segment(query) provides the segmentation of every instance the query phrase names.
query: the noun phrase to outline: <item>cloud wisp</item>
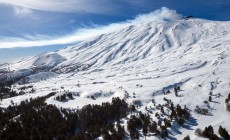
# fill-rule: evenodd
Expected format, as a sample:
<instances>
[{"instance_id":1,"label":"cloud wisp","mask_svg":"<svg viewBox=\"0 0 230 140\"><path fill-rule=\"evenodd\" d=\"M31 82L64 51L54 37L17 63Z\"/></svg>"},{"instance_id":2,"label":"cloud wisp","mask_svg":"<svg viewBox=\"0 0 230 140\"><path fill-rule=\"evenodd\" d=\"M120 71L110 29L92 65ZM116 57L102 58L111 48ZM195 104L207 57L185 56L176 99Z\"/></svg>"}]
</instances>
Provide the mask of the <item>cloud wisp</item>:
<instances>
[{"instance_id":1,"label":"cloud wisp","mask_svg":"<svg viewBox=\"0 0 230 140\"><path fill-rule=\"evenodd\" d=\"M33 14L33 11L32 10L28 8L15 6L14 9L14 11L15 15L20 17L27 16Z\"/></svg>"},{"instance_id":2,"label":"cloud wisp","mask_svg":"<svg viewBox=\"0 0 230 140\"><path fill-rule=\"evenodd\" d=\"M37 10L53 12L70 13L77 13L81 12L99 14L108 14L114 12L118 7L117 5L107 0L100 0L95 2L95 0L47 0L49 1L45 0L0 0L0 4L5 4L14 6L18 7L22 7Z\"/></svg>"},{"instance_id":3,"label":"cloud wisp","mask_svg":"<svg viewBox=\"0 0 230 140\"><path fill-rule=\"evenodd\" d=\"M96 36L116 31L123 28L127 27L131 25L138 24L145 22L156 21L162 22L165 21L178 20L182 18L182 15L175 13L177 12L164 7L162 8L147 14L144 14L136 16L136 18L132 20L128 20L124 22L114 23L105 26L95 25L92 27L83 27L85 28L78 29L73 33L65 35L52 37L44 35L33 35L35 36L28 35L24 35L24 37L20 38L8 38L0 37L0 48L6 48L27 47L36 47L40 46L57 45L69 44L78 42L83 41Z\"/></svg>"}]
</instances>

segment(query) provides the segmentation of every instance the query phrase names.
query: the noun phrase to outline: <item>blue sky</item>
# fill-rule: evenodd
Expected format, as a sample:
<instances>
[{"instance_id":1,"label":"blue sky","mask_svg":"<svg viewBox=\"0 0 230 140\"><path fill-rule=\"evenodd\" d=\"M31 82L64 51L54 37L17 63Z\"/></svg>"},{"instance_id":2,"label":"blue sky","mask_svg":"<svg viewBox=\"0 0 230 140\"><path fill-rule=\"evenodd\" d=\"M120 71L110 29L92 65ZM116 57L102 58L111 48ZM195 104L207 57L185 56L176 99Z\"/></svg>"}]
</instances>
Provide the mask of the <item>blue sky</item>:
<instances>
[{"instance_id":1,"label":"blue sky","mask_svg":"<svg viewBox=\"0 0 230 140\"><path fill-rule=\"evenodd\" d=\"M147 16L147 18L152 18L151 15L161 14L164 12L153 12L154 11L163 7L167 7L166 12L172 13L172 15L192 15L199 18L203 18L213 20L230 21L230 0L0 0L0 62L5 62L16 58L29 56L38 54L43 52L56 50L66 46L69 44L73 44L99 34L115 30L124 26L133 19L137 20L137 15Z\"/></svg>"}]
</instances>

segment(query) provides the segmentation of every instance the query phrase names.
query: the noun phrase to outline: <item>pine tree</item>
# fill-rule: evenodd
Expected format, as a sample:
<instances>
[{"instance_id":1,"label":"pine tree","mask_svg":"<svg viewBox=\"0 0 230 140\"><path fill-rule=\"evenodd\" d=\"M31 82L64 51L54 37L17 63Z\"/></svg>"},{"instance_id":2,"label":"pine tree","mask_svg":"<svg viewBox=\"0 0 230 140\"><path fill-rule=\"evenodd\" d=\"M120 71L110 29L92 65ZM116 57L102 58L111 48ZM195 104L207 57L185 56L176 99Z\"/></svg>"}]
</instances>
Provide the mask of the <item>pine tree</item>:
<instances>
[{"instance_id":1,"label":"pine tree","mask_svg":"<svg viewBox=\"0 0 230 140\"><path fill-rule=\"evenodd\" d=\"M209 139L210 140L219 140L219 137L215 134L214 134L210 136Z\"/></svg>"},{"instance_id":2,"label":"pine tree","mask_svg":"<svg viewBox=\"0 0 230 140\"><path fill-rule=\"evenodd\" d=\"M132 105L131 107L131 111L134 112L136 111L135 105Z\"/></svg>"},{"instance_id":3,"label":"pine tree","mask_svg":"<svg viewBox=\"0 0 230 140\"><path fill-rule=\"evenodd\" d=\"M175 96L177 97L178 95L177 89L178 88L174 87Z\"/></svg>"},{"instance_id":4,"label":"pine tree","mask_svg":"<svg viewBox=\"0 0 230 140\"><path fill-rule=\"evenodd\" d=\"M171 121L165 118L164 121L166 127L171 127Z\"/></svg>"},{"instance_id":5,"label":"pine tree","mask_svg":"<svg viewBox=\"0 0 230 140\"><path fill-rule=\"evenodd\" d=\"M144 136L145 136L145 140L148 132L148 125L145 123L144 123L142 131Z\"/></svg>"},{"instance_id":6,"label":"pine tree","mask_svg":"<svg viewBox=\"0 0 230 140\"><path fill-rule=\"evenodd\" d=\"M199 128L198 127L195 131L195 134L198 136L203 136L203 133L201 129Z\"/></svg>"},{"instance_id":7,"label":"pine tree","mask_svg":"<svg viewBox=\"0 0 230 140\"><path fill-rule=\"evenodd\" d=\"M219 126L219 130L218 131L221 137L222 137L226 140L228 140L230 137L226 129L221 126Z\"/></svg>"},{"instance_id":8,"label":"pine tree","mask_svg":"<svg viewBox=\"0 0 230 140\"><path fill-rule=\"evenodd\" d=\"M188 134L183 140L190 140L190 138Z\"/></svg>"},{"instance_id":9,"label":"pine tree","mask_svg":"<svg viewBox=\"0 0 230 140\"><path fill-rule=\"evenodd\" d=\"M202 133L202 134L204 137L208 138L208 128L206 126L204 130Z\"/></svg>"},{"instance_id":10,"label":"pine tree","mask_svg":"<svg viewBox=\"0 0 230 140\"><path fill-rule=\"evenodd\" d=\"M214 134L214 130L212 126L210 124L208 127L208 133L209 137Z\"/></svg>"},{"instance_id":11,"label":"pine tree","mask_svg":"<svg viewBox=\"0 0 230 140\"><path fill-rule=\"evenodd\" d=\"M185 122L186 121L182 118L179 118L177 122L178 124L182 126Z\"/></svg>"},{"instance_id":12,"label":"pine tree","mask_svg":"<svg viewBox=\"0 0 230 140\"><path fill-rule=\"evenodd\" d=\"M206 126L203 132L203 136L207 138L210 138L214 133L213 127L210 125L207 127Z\"/></svg>"},{"instance_id":13,"label":"pine tree","mask_svg":"<svg viewBox=\"0 0 230 140\"><path fill-rule=\"evenodd\" d=\"M161 129L161 130L160 134L161 138L165 139L163 138L168 137L168 133L167 129Z\"/></svg>"},{"instance_id":14,"label":"pine tree","mask_svg":"<svg viewBox=\"0 0 230 140\"><path fill-rule=\"evenodd\" d=\"M209 101L212 102L212 98L213 97L209 96Z\"/></svg>"},{"instance_id":15,"label":"pine tree","mask_svg":"<svg viewBox=\"0 0 230 140\"><path fill-rule=\"evenodd\" d=\"M165 114L163 106L161 106L161 111L164 115L164 112Z\"/></svg>"},{"instance_id":16,"label":"pine tree","mask_svg":"<svg viewBox=\"0 0 230 140\"><path fill-rule=\"evenodd\" d=\"M125 136L125 131L124 127L122 127L118 122L117 126L118 130L118 135L121 136L119 137L123 139Z\"/></svg>"},{"instance_id":17,"label":"pine tree","mask_svg":"<svg viewBox=\"0 0 230 140\"><path fill-rule=\"evenodd\" d=\"M150 125L149 127L149 131L152 133L156 133L157 129L157 124L154 120Z\"/></svg>"}]
</instances>

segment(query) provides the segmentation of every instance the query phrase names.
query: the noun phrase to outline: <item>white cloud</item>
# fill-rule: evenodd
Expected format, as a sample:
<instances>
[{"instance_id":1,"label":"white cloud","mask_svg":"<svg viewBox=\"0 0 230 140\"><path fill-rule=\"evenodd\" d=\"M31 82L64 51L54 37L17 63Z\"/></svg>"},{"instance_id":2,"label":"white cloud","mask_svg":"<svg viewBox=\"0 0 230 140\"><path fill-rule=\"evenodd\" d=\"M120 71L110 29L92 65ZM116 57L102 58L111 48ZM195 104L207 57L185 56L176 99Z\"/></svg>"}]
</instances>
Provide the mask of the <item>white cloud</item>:
<instances>
[{"instance_id":1,"label":"white cloud","mask_svg":"<svg viewBox=\"0 0 230 140\"><path fill-rule=\"evenodd\" d=\"M118 7L113 3L107 0L0 0L0 3L5 4L16 6L18 6L32 9L45 11L58 12L74 13L83 12L87 13L104 14L110 14L116 11Z\"/></svg>"},{"instance_id":2,"label":"white cloud","mask_svg":"<svg viewBox=\"0 0 230 140\"><path fill-rule=\"evenodd\" d=\"M67 35L52 37L44 35L36 35L32 36L30 35L26 35L25 34L23 38L0 38L0 48L5 48L26 47L30 47L41 46L66 44L73 43L86 40L87 39L103 34L109 33L129 26L135 24L139 24L143 22L157 21L161 22L167 20L165 21L172 20L178 20L182 18L182 15L177 14L176 11L163 7L163 8L147 14L139 15L134 19L132 20L128 20L124 22L110 24L106 26L101 26L95 25L92 27L85 27L81 29L76 30L76 32Z\"/></svg>"},{"instance_id":3,"label":"white cloud","mask_svg":"<svg viewBox=\"0 0 230 140\"><path fill-rule=\"evenodd\" d=\"M31 9L23 7L15 6L14 9L15 15L20 16L27 16L33 14L33 11Z\"/></svg>"}]
</instances>

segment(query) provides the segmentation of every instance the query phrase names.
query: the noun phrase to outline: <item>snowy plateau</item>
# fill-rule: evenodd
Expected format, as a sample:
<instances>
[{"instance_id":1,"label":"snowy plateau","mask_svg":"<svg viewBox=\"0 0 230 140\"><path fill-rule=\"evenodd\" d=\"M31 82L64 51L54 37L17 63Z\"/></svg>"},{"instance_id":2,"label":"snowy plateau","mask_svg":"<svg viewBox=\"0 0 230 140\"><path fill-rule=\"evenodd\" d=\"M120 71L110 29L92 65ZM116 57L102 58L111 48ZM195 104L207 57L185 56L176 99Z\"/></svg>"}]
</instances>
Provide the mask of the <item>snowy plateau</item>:
<instances>
[{"instance_id":1,"label":"snowy plateau","mask_svg":"<svg viewBox=\"0 0 230 140\"><path fill-rule=\"evenodd\" d=\"M126 131L126 139L130 139L127 123L131 116L141 111L144 114L149 114L152 121L158 122L158 119L168 118L170 111L166 106L167 100L171 100L175 106L178 104L189 111L191 116L183 125L179 125L176 121L172 121L172 126L167 128L168 136L166 139L176 139L181 140L189 134L191 140L208 139L195 134L195 130L199 128L203 129L211 124L215 132L219 137L218 129L220 125L230 133L230 111L228 111L225 101L230 92L230 21L213 21L195 18L190 18L181 20L160 22L154 21L145 22L138 24L134 24L117 31L101 35L54 52L48 52L32 57L0 65L0 81L14 80L12 87L16 91L23 87L33 86L34 92L30 92L30 88L26 89L24 94L6 98L0 101L0 107L5 108L12 104L19 105L21 101L29 100L31 98L35 98L45 96L52 92L57 94L46 99L45 103L55 105L59 108L74 109L80 109L84 106L90 104L96 104L100 105L104 102L111 102L113 97L118 97L125 100L130 105L136 105L136 110L120 120ZM161 139L161 136L155 136L150 133L145 137L140 128L139 133L139 138L148 140ZM55 98L68 92L74 96L72 100L59 101ZM205 114L196 110L199 109L208 110ZM159 108L159 104L163 106L164 113ZM96 139L104 139L101 136ZM174 91L179 87L176 93Z\"/></svg>"}]
</instances>

